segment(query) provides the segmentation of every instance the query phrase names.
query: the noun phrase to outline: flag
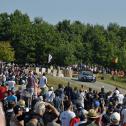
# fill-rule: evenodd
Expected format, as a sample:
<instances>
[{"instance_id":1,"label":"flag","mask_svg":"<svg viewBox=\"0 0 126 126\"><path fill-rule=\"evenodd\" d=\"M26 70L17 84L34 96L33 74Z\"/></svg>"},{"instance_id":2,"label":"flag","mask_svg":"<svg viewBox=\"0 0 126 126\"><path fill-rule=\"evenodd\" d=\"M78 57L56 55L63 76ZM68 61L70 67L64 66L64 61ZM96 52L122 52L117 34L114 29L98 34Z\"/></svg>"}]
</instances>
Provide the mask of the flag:
<instances>
[{"instance_id":1,"label":"flag","mask_svg":"<svg viewBox=\"0 0 126 126\"><path fill-rule=\"evenodd\" d=\"M115 58L115 63L118 63L118 57Z\"/></svg>"},{"instance_id":2,"label":"flag","mask_svg":"<svg viewBox=\"0 0 126 126\"><path fill-rule=\"evenodd\" d=\"M114 57L112 60L112 63L117 64L118 62L118 57Z\"/></svg>"},{"instance_id":3,"label":"flag","mask_svg":"<svg viewBox=\"0 0 126 126\"><path fill-rule=\"evenodd\" d=\"M52 55L50 54L49 53L48 59L48 63L50 63L52 59Z\"/></svg>"}]
</instances>

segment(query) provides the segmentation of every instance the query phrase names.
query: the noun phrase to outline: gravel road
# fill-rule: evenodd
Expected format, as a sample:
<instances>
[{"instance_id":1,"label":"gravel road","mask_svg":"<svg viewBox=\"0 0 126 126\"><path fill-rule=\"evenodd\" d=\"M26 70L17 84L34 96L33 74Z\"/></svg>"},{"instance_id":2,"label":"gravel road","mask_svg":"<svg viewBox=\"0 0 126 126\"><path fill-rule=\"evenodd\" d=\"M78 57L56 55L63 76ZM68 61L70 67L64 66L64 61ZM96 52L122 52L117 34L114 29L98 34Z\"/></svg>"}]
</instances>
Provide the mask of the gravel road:
<instances>
[{"instance_id":1,"label":"gravel road","mask_svg":"<svg viewBox=\"0 0 126 126\"><path fill-rule=\"evenodd\" d=\"M113 91L116 87L112 85L105 83L104 83L97 81L95 83L85 82L78 81L77 78L72 78L74 79L68 78L66 78L64 79L72 82L75 82L79 84L82 84L87 87L91 87L96 90L100 90L102 86L103 87L105 88L105 91ZM126 90L121 88L119 88L120 92L124 94L126 94Z\"/></svg>"}]
</instances>

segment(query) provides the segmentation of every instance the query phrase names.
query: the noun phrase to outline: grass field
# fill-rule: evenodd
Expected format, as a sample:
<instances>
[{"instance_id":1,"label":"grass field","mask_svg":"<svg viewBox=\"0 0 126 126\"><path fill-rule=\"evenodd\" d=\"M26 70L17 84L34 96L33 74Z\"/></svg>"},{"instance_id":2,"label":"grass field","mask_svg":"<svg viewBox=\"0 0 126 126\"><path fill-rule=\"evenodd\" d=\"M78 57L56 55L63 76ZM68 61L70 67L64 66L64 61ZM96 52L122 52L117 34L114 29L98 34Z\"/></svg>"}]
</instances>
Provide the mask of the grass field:
<instances>
[{"instance_id":1,"label":"grass field","mask_svg":"<svg viewBox=\"0 0 126 126\"><path fill-rule=\"evenodd\" d=\"M62 78L50 76L47 76L48 80L48 84L49 86L53 86L55 90L58 86L58 84L62 84L62 85L66 86L68 82L68 80ZM73 88L76 87L79 89L81 88L81 84L80 86L79 84L75 82L73 83L72 81L71 85ZM86 89L87 89L87 87L83 87Z\"/></svg>"},{"instance_id":2,"label":"grass field","mask_svg":"<svg viewBox=\"0 0 126 126\"><path fill-rule=\"evenodd\" d=\"M116 78L113 80L112 81L111 75L108 74L104 75L104 80L101 79L101 76L103 75L97 74L96 78L97 76L97 81L98 81L112 85L116 86L120 88L126 89L126 82L125 78L121 79L120 78ZM59 87L58 86L58 84L63 84L65 87L67 85L68 81L62 78L50 76L48 76L48 84L49 86L53 86L55 88ZM76 87L80 88L82 86L79 85L77 85L79 84L75 82L73 83L72 81L72 87ZM84 88L87 89L87 87Z\"/></svg>"},{"instance_id":3,"label":"grass field","mask_svg":"<svg viewBox=\"0 0 126 126\"><path fill-rule=\"evenodd\" d=\"M98 74L97 76L97 80L104 83L110 84L116 86L120 88L126 89L126 78L122 78L114 77L114 79L111 78L113 77L109 74L103 75ZM103 78L105 79L101 79L101 76L105 77Z\"/></svg>"},{"instance_id":4,"label":"grass field","mask_svg":"<svg viewBox=\"0 0 126 126\"><path fill-rule=\"evenodd\" d=\"M98 74L95 76L97 77L97 81L98 81L112 85L116 86L120 88L126 89L126 80L124 79L115 78L115 80L112 80L111 75L104 75L104 80L101 80L101 76L103 76ZM62 84L62 85L66 86L68 82L69 81L63 78L58 77L54 77L49 75L47 76L48 80L48 85L49 87L53 86L55 90L57 87L58 89L58 84ZM73 88L76 87L79 89L81 88L81 85L77 83L72 81L71 83L73 83L71 85ZM87 89L89 88L85 86L84 87L86 91ZM21 87L19 86L21 85L17 85L17 88Z\"/></svg>"}]
</instances>

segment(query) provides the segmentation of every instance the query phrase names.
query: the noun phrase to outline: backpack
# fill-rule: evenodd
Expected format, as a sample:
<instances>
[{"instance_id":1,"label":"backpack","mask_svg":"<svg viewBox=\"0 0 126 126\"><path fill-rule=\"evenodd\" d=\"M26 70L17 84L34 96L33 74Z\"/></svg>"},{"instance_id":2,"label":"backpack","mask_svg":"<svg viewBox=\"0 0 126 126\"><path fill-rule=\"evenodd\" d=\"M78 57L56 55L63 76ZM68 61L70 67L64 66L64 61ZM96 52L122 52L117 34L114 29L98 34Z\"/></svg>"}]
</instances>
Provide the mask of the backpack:
<instances>
[{"instance_id":1,"label":"backpack","mask_svg":"<svg viewBox=\"0 0 126 126\"><path fill-rule=\"evenodd\" d=\"M77 117L73 117L75 118L72 118L70 122L70 126L74 126L76 123L80 122L80 119Z\"/></svg>"},{"instance_id":2,"label":"backpack","mask_svg":"<svg viewBox=\"0 0 126 126\"><path fill-rule=\"evenodd\" d=\"M85 116L83 111L85 110L82 108L78 108L76 112L76 114L80 119L81 121L85 120L86 117Z\"/></svg>"}]
</instances>

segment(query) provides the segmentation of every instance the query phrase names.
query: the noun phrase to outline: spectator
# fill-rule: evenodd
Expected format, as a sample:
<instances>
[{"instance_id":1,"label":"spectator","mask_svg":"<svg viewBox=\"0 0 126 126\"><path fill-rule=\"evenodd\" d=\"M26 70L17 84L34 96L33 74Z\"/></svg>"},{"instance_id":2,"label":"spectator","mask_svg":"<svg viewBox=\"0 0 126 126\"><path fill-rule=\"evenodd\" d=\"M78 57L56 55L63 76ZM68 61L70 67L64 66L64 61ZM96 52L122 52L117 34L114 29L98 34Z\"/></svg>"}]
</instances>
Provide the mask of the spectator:
<instances>
[{"instance_id":1,"label":"spectator","mask_svg":"<svg viewBox=\"0 0 126 126\"><path fill-rule=\"evenodd\" d=\"M122 126L126 126L126 101L124 101L123 106L121 113L121 122ZM126 97L126 96L125 95L125 97Z\"/></svg>"},{"instance_id":2,"label":"spectator","mask_svg":"<svg viewBox=\"0 0 126 126\"><path fill-rule=\"evenodd\" d=\"M90 109L88 112L87 117L87 121L86 126L98 126L95 122L98 117L99 119L100 114L95 111L94 109Z\"/></svg>"},{"instance_id":3,"label":"spectator","mask_svg":"<svg viewBox=\"0 0 126 126\"><path fill-rule=\"evenodd\" d=\"M74 104L76 105L77 102L80 95L79 91L78 91L77 87L74 87L74 91L73 89L71 99L73 103Z\"/></svg>"},{"instance_id":4,"label":"spectator","mask_svg":"<svg viewBox=\"0 0 126 126\"><path fill-rule=\"evenodd\" d=\"M52 104L55 97L55 94L53 90L53 87L50 87L49 91L46 93L46 100L45 98L46 102L48 102Z\"/></svg>"},{"instance_id":5,"label":"spectator","mask_svg":"<svg viewBox=\"0 0 126 126\"><path fill-rule=\"evenodd\" d=\"M47 76L46 78L45 73L43 73L42 77L40 79L39 84L40 88L45 88L47 85Z\"/></svg>"},{"instance_id":6,"label":"spectator","mask_svg":"<svg viewBox=\"0 0 126 126\"><path fill-rule=\"evenodd\" d=\"M5 116L2 103L0 101L0 126L6 126Z\"/></svg>"},{"instance_id":7,"label":"spectator","mask_svg":"<svg viewBox=\"0 0 126 126\"><path fill-rule=\"evenodd\" d=\"M8 86L8 90L10 90L14 89L15 91L15 86L16 84L15 79L16 78L12 77L7 81L5 82Z\"/></svg>"},{"instance_id":8,"label":"spectator","mask_svg":"<svg viewBox=\"0 0 126 126\"><path fill-rule=\"evenodd\" d=\"M110 117L111 122L110 126L120 126L120 114L116 112L114 112Z\"/></svg>"},{"instance_id":9,"label":"spectator","mask_svg":"<svg viewBox=\"0 0 126 126\"><path fill-rule=\"evenodd\" d=\"M85 108L88 110L92 108L93 100L94 96L93 95L92 88L89 88L89 90L86 94L85 101Z\"/></svg>"},{"instance_id":10,"label":"spectator","mask_svg":"<svg viewBox=\"0 0 126 126\"><path fill-rule=\"evenodd\" d=\"M75 112L77 117L79 117L80 121L86 121L86 116L88 113L88 111L83 108L82 104L78 103L76 105L76 111Z\"/></svg>"},{"instance_id":11,"label":"spectator","mask_svg":"<svg viewBox=\"0 0 126 126\"><path fill-rule=\"evenodd\" d=\"M7 86L6 88L5 84L2 84L0 87L0 100L3 101L5 96L4 95L7 91Z\"/></svg>"},{"instance_id":12,"label":"spectator","mask_svg":"<svg viewBox=\"0 0 126 126\"><path fill-rule=\"evenodd\" d=\"M29 71L28 82L27 86L29 94L30 94L29 101L29 108L31 108L31 104L34 92L35 84L35 77L34 79L33 71Z\"/></svg>"},{"instance_id":13,"label":"spectator","mask_svg":"<svg viewBox=\"0 0 126 126\"><path fill-rule=\"evenodd\" d=\"M77 102L78 104L79 102L84 109L84 104L85 94L84 90L79 89L81 90L79 92L79 96Z\"/></svg>"},{"instance_id":14,"label":"spectator","mask_svg":"<svg viewBox=\"0 0 126 126\"><path fill-rule=\"evenodd\" d=\"M118 104L122 104L121 105L123 104L124 95L120 92L118 96Z\"/></svg>"},{"instance_id":15,"label":"spectator","mask_svg":"<svg viewBox=\"0 0 126 126\"><path fill-rule=\"evenodd\" d=\"M85 126L83 125L88 126L98 126L95 122L98 117L100 116L94 109L90 109L88 112L87 117L87 121L84 121L77 124L74 126Z\"/></svg>"},{"instance_id":16,"label":"spectator","mask_svg":"<svg viewBox=\"0 0 126 126\"><path fill-rule=\"evenodd\" d=\"M73 111L72 106L72 102L70 100L66 100L68 101L64 101L66 102L64 103L66 108L66 111L63 111L60 116L61 124L61 126L69 126L70 124L71 119L75 117L76 116L74 112Z\"/></svg>"},{"instance_id":17,"label":"spectator","mask_svg":"<svg viewBox=\"0 0 126 126\"><path fill-rule=\"evenodd\" d=\"M6 125L9 126L10 126L10 122L11 118L14 113L13 109L15 106L15 102L9 102L7 107L6 114Z\"/></svg>"},{"instance_id":18,"label":"spectator","mask_svg":"<svg viewBox=\"0 0 126 126\"><path fill-rule=\"evenodd\" d=\"M14 108L14 113L12 117L11 118L10 122L10 126L24 126L23 113L23 109L18 105L17 104Z\"/></svg>"},{"instance_id":19,"label":"spectator","mask_svg":"<svg viewBox=\"0 0 126 126\"><path fill-rule=\"evenodd\" d=\"M64 89L65 96L66 94L70 100L71 99L72 93L72 88L70 86L70 82L68 82L68 84Z\"/></svg>"},{"instance_id":20,"label":"spectator","mask_svg":"<svg viewBox=\"0 0 126 126\"><path fill-rule=\"evenodd\" d=\"M22 108L24 109L25 107L25 101L22 99L21 98L18 102L18 105Z\"/></svg>"},{"instance_id":21,"label":"spectator","mask_svg":"<svg viewBox=\"0 0 126 126\"><path fill-rule=\"evenodd\" d=\"M55 122L58 121L59 115L59 113L56 108L52 105L48 103L44 104L46 105L46 109L44 115L43 116L44 124L47 125L48 125L54 124L59 125Z\"/></svg>"},{"instance_id":22,"label":"spectator","mask_svg":"<svg viewBox=\"0 0 126 126\"><path fill-rule=\"evenodd\" d=\"M7 102L13 102L17 103L17 97L15 96L15 92L14 91L10 91L9 90L8 95L6 99Z\"/></svg>"},{"instance_id":23,"label":"spectator","mask_svg":"<svg viewBox=\"0 0 126 126\"><path fill-rule=\"evenodd\" d=\"M36 103L35 106L34 111L31 116L31 118L27 124L25 125L28 126L35 126L39 125L40 126L44 126L44 122L42 117L45 111L45 103L42 101L40 101Z\"/></svg>"},{"instance_id":24,"label":"spectator","mask_svg":"<svg viewBox=\"0 0 126 126\"><path fill-rule=\"evenodd\" d=\"M110 123L110 117L114 110L113 106L109 106L106 111L107 112L103 114L102 118L101 122L102 120L102 126L108 126Z\"/></svg>"}]
</instances>

